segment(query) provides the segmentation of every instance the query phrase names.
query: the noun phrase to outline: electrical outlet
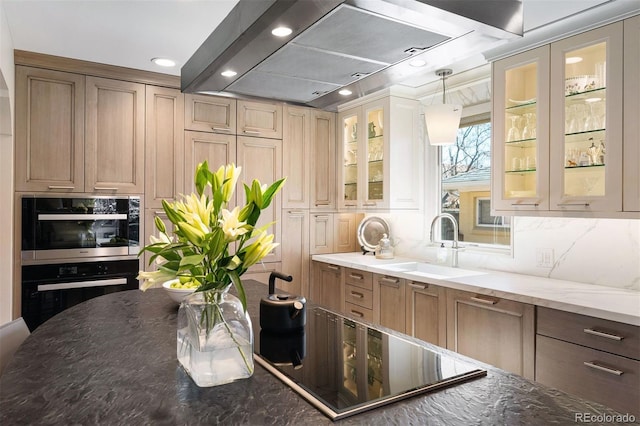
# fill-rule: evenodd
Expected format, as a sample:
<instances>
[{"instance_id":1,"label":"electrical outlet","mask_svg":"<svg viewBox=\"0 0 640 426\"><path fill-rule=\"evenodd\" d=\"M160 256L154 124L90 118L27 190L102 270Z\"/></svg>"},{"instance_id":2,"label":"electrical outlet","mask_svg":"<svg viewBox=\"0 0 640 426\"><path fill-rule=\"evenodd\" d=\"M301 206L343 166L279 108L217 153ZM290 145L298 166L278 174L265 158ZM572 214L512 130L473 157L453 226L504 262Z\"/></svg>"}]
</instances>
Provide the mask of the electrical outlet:
<instances>
[{"instance_id":1,"label":"electrical outlet","mask_svg":"<svg viewBox=\"0 0 640 426\"><path fill-rule=\"evenodd\" d=\"M544 268L552 268L554 263L554 253L552 248L536 248L536 266Z\"/></svg>"}]
</instances>

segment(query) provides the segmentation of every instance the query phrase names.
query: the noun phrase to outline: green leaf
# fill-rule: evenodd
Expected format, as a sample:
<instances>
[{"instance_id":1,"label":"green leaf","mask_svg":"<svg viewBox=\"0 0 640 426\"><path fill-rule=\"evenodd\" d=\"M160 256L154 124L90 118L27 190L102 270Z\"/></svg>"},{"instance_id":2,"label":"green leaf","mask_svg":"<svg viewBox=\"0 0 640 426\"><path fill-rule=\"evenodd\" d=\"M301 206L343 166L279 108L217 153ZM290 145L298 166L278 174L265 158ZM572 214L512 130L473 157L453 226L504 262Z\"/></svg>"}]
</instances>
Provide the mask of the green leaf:
<instances>
[{"instance_id":1,"label":"green leaf","mask_svg":"<svg viewBox=\"0 0 640 426\"><path fill-rule=\"evenodd\" d=\"M241 301L245 313L247 309L246 294L242 282L239 276L236 271L228 271L228 276L230 277L233 284L237 291L239 300Z\"/></svg>"},{"instance_id":2,"label":"green leaf","mask_svg":"<svg viewBox=\"0 0 640 426\"><path fill-rule=\"evenodd\" d=\"M180 265L181 267L189 265L198 265L202 262L206 255L202 254L196 254L198 255L194 255L183 257L181 261L180 260Z\"/></svg>"},{"instance_id":3,"label":"green leaf","mask_svg":"<svg viewBox=\"0 0 640 426\"><path fill-rule=\"evenodd\" d=\"M286 177L275 182L270 186L266 189L263 195L263 203L261 209L267 208L270 204L274 195L282 188L286 180Z\"/></svg>"},{"instance_id":4,"label":"green leaf","mask_svg":"<svg viewBox=\"0 0 640 426\"><path fill-rule=\"evenodd\" d=\"M251 191L253 199L255 203L258 208L262 209L263 199L262 190L260 184L260 182L256 179L254 179L252 183Z\"/></svg>"}]
</instances>

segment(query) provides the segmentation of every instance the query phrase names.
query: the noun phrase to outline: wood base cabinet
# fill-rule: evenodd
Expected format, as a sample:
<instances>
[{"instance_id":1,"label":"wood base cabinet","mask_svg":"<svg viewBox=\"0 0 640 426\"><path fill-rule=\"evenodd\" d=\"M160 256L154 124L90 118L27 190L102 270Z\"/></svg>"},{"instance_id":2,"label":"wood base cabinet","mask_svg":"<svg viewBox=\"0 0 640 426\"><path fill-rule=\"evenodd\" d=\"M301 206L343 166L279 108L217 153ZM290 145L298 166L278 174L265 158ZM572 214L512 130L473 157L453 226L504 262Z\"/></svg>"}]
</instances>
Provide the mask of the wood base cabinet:
<instances>
[{"instance_id":1,"label":"wood base cabinet","mask_svg":"<svg viewBox=\"0 0 640 426\"><path fill-rule=\"evenodd\" d=\"M339 313L343 311L343 297L344 293L343 268L337 265L333 265L321 262L312 262L313 266L313 279L311 283L310 297L313 302Z\"/></svg>"},{"instance_id":2,"label":"wood base cabinet","mask_svg":"<svg viewBox=\"0 0 640 426\"><path fill-rule=\"evenodd\" d=\"M405 325L406 321L404 312L405 304L406 284L404 279L385 275L375 274L373 278L374 292L373 290L374 302L374 322L381 325L405 334Z\"/></svg>"},{"instance_id":3,"label":"wood base cabinet","mask_svg":"<svg viewBox=\"0 0 640 426\"><path fill-rule=\"evenodd\" d=\"M447 289L447 348L475 359L530 379L534 379L534 306L518 302L456 290Z\"/></svg>"},{"instance_id":4,"label":"wood base cabinet","mask_svg":"<svg viewBox=\"0 0 640 426\"><path fill-rule=\"evenodd\" d=\"M640 417L640 327L547 308L538 307L537 316L536 357L536 381L586 399L601 403L619 411Z\"/></svg>"},{"instance_id":5,"label":"wood base cabinet","mask_svg":"<svg viewBox=\"0 0 640 426\"><path fill-rule=\"evenodd\" d=\"M406 324L406 333L412 336L442 347L446 347L447 339L447 334L446 323L447 319L446 308L446 296L444 288L431 284L411 281L407 281L406 286L406 305L405 309L406 315L405 326Z\"/></svg>"}]
</instances>

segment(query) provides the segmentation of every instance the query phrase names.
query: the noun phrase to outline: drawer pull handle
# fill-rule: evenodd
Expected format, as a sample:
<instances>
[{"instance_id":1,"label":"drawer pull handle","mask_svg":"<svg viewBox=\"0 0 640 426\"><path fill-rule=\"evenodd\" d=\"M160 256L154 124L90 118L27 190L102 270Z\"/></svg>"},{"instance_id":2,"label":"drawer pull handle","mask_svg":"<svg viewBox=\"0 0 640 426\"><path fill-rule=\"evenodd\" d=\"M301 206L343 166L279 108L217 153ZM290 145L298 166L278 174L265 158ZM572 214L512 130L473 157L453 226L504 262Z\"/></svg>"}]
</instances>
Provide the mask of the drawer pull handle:
<instances>
[{"instance_id":1,"label":"drawer pull handle","mask_svg":"<svg viewBox=\"0 0 640 426\"><path fill-rule=\"evenodd\" d=\"M229 132L231 131L231 129L227 127L218 127L212 126L212 130L216 131L220 131Z\"/></svg>"},{"instance_id":2,"label":"drawer pull handle","mask_svg":"<svg viewBox=\"0 0 640 426\"><path fill-rule=\"evenodd\" d=\"M117 191L118 188L114 187L94 187L94 190L99 191Z\"/></svg>"},{"instance_id":3,"label":"drawer pull handle","mask_svg":"<svg viewBox=\"0 0 640 426\"><path fill-rule=\"evenodd\" d=\"M350 273L350 278L356 279L358 280L362 280L364 278L362 274L358 274Z\"/></svg>"},{"instance_id":4,"label":"drawer pull handle","mask_svg":"<svg viewBox=\"0 0 640 426\"><path fill-rule=\"evenodd\" d=\"M584 207L586 208L590 206L590 203L586 202L578 202L576 203L557 203L558 206L574 206Z\"/></svg>"},{"instance_id":5,"label":"drawer pull handle","mask_svg":"<svg viewBox=\"0 0 640 426\"><path fill-rule=\"evenodd\" d=\"M339 266L331 265L327 265L327 268L333 270L337 271L338 270L341 268Z\"/></svg>"},{"instance_id":6,"label":"drawer pull handle","mask_svg":"<svg viewBox=\"0 0 640 426\"><path fill-rule=\"evenodd\" d=\"M529 206L538 207L539 205L539 203L511 203L511 205L515 207L522 206Z\"/></svg>"},{"instance_id":7,"label":"drawer pull handle","mask_svg":"<svg viewBox=\"0 0 640 426\"><path fill-rule=\"evenodd\" d=\"M361 318L364 317L364 314L361 312L353 310L350 310L350 311L352 314Z\"/></svg>"},{"instance_id":8,"label":"drawer pull handle","mask_svg":"<svg viewBox=\"0 0 640 426\"><path fill-rule=\"evenodd\" d=\"M492 305L496 304L499 301L496 299L487 299L477 296L473 296L469 298L471 299L471 300L476 302L485 304Z\"/></svg>"},{"instance_id":9,"label":"drawer pull handle","mask_svg":"<svg viewBox=\"0 0 640 426\"><path fill-rule=\"evenodd\" d=\"M378 204L375 202L367 202L363 203L363 206L375 206Z\"/></svg>"},{"instance_id":10,"label":"drawer pull handle","mask_svg":"<svg viewBox=\"0 0 640 426\"><path fill-rule=\"evenodd\" d=\"M428 284L419 284L411 282L409 284L410 287L417 289L423 290L427 288L428 288Z\"/></svg>"},{"instance_id":11,"label":"drawer pull handle","mask_svg":"<svg viewBox=\"0 0 640 426\"><path fill-rule=\"evenodd\" d=\"M330 205L330 202L316 202L315 205L318 206L325 206Z\"/></svg>"},{"instance_id":12,"label":"drawer pull handle","mask_svg":"<svg viewBox=\"0 0 640 426\"><path fill-rule=\"evenodd\" d=\"M352 296L359 299L363 299L364 298L364 294L357 292L352 291L350 292L351 296Z\"/></svg>"},{"instance_id":13,"label":"drawer pull handle","mask_svg":"<svg viewBox=\"0 0 640 426\"><path fill-rule=\"evenodd\" d=\"M254 135L260 135L260 131L245 129L243 129L243 132L247 134Z\"/></svg>"},{"instance_id":14,"label":"drawer pull handle","mask_svg":"<svg viewBox=\"0 0 640 426\"><path fill-rule=\"evenodd\" d=\"M396 278L384 277L380 279L379 280L380 283L395 284L399 284L399 282L400 280Z\"/></svg>"},{"instance_id":15,"label":"drawer pull handle","mask_svg":"<svg viewBox=\"0 0 640 426\"><path fill-rule=\"evenodd\" d=\"M619 341L623 340L624 337L612 334L599 331L588 328L585 328L583 331L588 334L589 334L613 340Z\"/></svg>"},{"instance_id":16,"label":"drawer pull handle","mask_svg":"<svg viewBox=\"0 0 640 426\"><path fill-rule=\"evenodd\" d=\"M599 365L593 362L589 362L585 361L583 364L588 367L602 371L619 376L620 376L625 373L624 372L620 370L610 368Z\"/></svg>"},{"instance_id":17,"label":"drawer pull handle","mask_svg":"<svg viewBox=\"0 0 640 426\"><path fill-rule=\"evenodd\" d=\"M57 190L55 189L62 190L72 190L76 187L72 186L64 186L54 185L50 185L49 184L48 189L53 190Z\"/></svg>"}]
</instances>

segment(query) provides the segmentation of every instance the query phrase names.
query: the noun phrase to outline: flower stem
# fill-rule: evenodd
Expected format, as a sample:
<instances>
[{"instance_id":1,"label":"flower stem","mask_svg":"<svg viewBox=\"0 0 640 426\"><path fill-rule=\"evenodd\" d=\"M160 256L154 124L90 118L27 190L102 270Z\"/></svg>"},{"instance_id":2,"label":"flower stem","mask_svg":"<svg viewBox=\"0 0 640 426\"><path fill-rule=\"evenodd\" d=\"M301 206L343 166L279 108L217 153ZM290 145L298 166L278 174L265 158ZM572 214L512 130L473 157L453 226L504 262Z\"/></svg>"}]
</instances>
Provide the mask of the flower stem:
<instances>
[{"instance_id":1,"label":"flower stem","mask_svg":"<svg viewBox=\"0 0 640 426\"><path fill-rule=\"evenodd\" d=\"M216 302L214 305L218 311L220 317L229 335L233 341L236 345L241 356L249 373L253 375L253 369L250 365L248 360L240 344L236 339L232 331L222 314L222 311Z\"/></svg>"}]
</instances>

